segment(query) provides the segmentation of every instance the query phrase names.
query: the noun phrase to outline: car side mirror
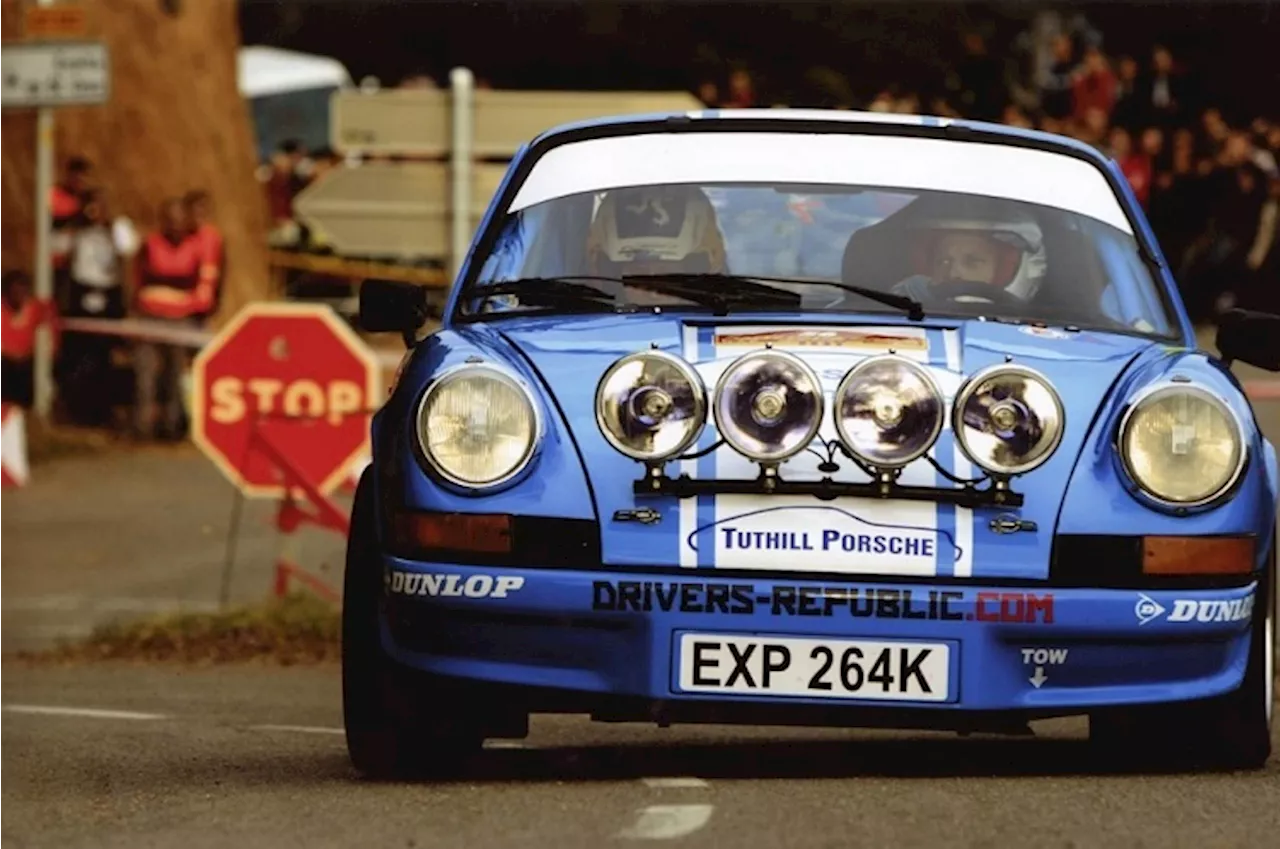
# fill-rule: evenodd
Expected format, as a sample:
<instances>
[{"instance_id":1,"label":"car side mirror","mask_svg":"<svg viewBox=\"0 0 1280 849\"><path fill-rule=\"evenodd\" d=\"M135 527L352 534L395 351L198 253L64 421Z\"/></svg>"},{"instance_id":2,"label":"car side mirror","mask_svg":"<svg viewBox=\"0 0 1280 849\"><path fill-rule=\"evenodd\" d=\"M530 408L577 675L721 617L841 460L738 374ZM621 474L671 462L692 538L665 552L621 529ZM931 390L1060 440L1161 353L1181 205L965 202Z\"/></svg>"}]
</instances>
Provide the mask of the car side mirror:
<instances>
[{"instance_id":1,"label":"car side mirror","mask_svg":"<svg viewBox=\"0 0 1280 849\"><path fill-rule=\"evenodd\" d=\"M360 285L358 323L361 329L370 332L400 332L407 347L413 347L416 342L416 333L429 316L426 288L421 285L399 281L385 280L366 280Z\"/></svg>"},{"instance_id":2,"label":"car side mirror","mask_svg":"<svg viewBox=\"0 0 1280 849\"><path fill-rule=\"evenodd\" d=\"M1222 358L1228 365L1235 360L1272 371L1280 371L1280 315L1234 308L1225 312L1220 318L1215 343Z\"/></svg>"}]
</instances>

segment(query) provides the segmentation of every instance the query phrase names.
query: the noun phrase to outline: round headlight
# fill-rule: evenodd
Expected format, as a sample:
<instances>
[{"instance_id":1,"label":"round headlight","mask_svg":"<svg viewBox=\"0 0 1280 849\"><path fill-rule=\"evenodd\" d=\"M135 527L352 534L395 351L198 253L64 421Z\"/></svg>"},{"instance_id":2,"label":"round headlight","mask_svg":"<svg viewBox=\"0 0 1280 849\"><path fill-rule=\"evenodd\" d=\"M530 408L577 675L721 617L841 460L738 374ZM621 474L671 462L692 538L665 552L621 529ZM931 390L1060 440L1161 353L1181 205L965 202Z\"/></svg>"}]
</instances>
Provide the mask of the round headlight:
<instances>
[{"instance_id":1,"label":"round headlight","mask_svg":"<svg viewBox=\"0 0 1280 849\"><path fill-rule=\"evenodd\" d=\"M464 366L443 375L425 391L419 406L417 421L418 435L424 456L437 473L450 482L467 487L491 486L505 482L520 472L532 458L540 428L536 407L528 390L515 378L497 367L482 364Z\"/></svg>"},{"instance_id":2,"label":"round headlight","mask_svg":"<svg viewBox=\"0 0 1280 849\"><path fill-rule=\"evenodd\" d=\"M678 455L695 442L704 427L706 419L706 392L701 379L693 367L679 357L657 350L628 355L615 362L605 373L597 386L596 403L597 422L605 438L616 450L636 460L662 460Z\"/></svg>"},{"instance_id":3,"label":"round headlight","mask_svg":"<svg viewBox=\"0 0 1280 849\"><path fill-rule=\"evenodd\" d=\"M1178 506L1195 507L1214 501L1230 489L1238 479L1245 462L1244 434L1239 420L1225 403L1205 389L1197 386L1172 384L1158 387L1140 395L1132 403L1121 422L1118 441L1121 460L1133 481L1155 499Z\"/></svg>"},{"instance_id":4,"label":"round headlight","mask_svg":"<svg viewBox=\"0 0 1280 849\"><path fill-rule=\"evenodd\" d=\"M868 358L851 369L837 388L833 416L840 439L853 455L869 465L881 468L900 468L923 456L935 442L942 428L945 416L943 396L929 373L915 362L893 354Z\"/></svg>"},{"instance_id":5,"label":"round headlight","mask_svg":"<svg viewBox=\"0 0 1280 849\"><path fill-rule=\"evenodd\" d=\"M733 449L752 460L771 463L780 462L802 451L812 442L820 427L823 413L823 395L818 377L808 365L794 355L770 350L762 350L745 354L730 364L721 376L716 387L714 412L716 425L721 435Z\"/></svg>"},{"instance_id":6,"label":"round headlight","mask_svg":"<svg viewBox=\"0 0 1280 849\"><path fill-rule=\"evenodd\" d=\"M1065 411L1060 398L1047 379L1034 370L1023 366L1004 364L982 370L970 377L958 392L953 413L953 429L963 452L973 463L990 473L1004 476L1025 473L1045 463L1060 444L1065 423Z\"/></svg>"}]
</instances>

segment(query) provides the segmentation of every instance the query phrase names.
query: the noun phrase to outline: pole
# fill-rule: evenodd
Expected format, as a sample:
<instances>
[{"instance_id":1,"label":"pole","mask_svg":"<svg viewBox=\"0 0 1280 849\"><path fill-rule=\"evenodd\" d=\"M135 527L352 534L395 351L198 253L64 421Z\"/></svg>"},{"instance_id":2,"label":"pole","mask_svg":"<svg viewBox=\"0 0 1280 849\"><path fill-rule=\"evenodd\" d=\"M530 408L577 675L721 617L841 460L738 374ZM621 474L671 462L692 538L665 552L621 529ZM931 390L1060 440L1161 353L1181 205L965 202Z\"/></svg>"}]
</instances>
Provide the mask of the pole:
<instances>
[{"instance_id":1,"label":"pole","mask_svg":"<svg viewBox=\"0 0 1280 849\"><path fill-rule=\"evenodd\" d=\"M53 302L54 291L51 253L52 229L49 203L53 180L54 116L52 107L38 108L36 144L36 195L34 207L36 222L34 294L37 300L49 303ZM51 413L54 390L52 372L53 351L51 331L47 323L42 323L36 330L34 353L34 411L38 420L47 424ZM37 6L46 7L52 5L52 0L38 0Z\"/></svg>"},{"instance_id":2,"label":"pole","mask_svg":"<svg viewBox=\"0 0 1280 849\"><path fill-rule=\"evenodd\" d=\"M452 92L452 123L451 168L452 172L450 277L457 277L467 253L471 239L471 193L473 150L473 100L474 80L472 72L464 67L456 67L449 73Z\"/></svg>"},{"instance_id":3,"label":"pole","mask_svg":"<svg viewBox=\"0 0 1280 849\"><path fill-rule=\"evenodd\" d=\"M244 500L243 492L237 488L231 514L219 594L219 609L226 610L230 600L230 590L233 567L235 563L241 512Z\"/></svg>"}]
</instances>

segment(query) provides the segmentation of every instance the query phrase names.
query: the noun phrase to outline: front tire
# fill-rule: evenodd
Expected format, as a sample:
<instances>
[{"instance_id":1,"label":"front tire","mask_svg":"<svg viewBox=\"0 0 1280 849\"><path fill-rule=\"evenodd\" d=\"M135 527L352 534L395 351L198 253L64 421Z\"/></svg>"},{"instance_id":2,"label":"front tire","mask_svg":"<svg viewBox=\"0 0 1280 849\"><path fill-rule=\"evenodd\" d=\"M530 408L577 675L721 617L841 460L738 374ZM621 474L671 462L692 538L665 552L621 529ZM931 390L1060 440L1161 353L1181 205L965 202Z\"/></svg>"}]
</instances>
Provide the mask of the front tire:
<instances>
[{"instance_id":1,"label":"front tire","mask_svg":"<svg viewBox=\"0 0 1280 849\"><path fill-rule=\"evenodd\" d=\"M1266 570L1260 578L1256 592L1250 646L1245 676L1239 688L1222 696L1194 703L1163 705L1100 713L1090 716L1090 740L1107 756L1140 761L1144 764L1182 766L1218 770L1250 770L1262 768L1271 755L1275 673L1277 601L1275 547L1273 540Z\"/></svg>"},{"instance_id":2,"label":"front tire","mask_svg":"<svg viewBox=\"0 0 1280 849\"><path fill-rule=\"evenodd\" d=\"M466 714L446 697L433 698L432 677L396 663L384 650L379 629L383 571L378 552L372 469L367 469L360 479L355 496L346 559L342 621L342 684L345 732L349 756L354 767L368 779L404 778L455 771L465 758L481 748L483 736L463 718Z\"/></svg>"}]
</instances>

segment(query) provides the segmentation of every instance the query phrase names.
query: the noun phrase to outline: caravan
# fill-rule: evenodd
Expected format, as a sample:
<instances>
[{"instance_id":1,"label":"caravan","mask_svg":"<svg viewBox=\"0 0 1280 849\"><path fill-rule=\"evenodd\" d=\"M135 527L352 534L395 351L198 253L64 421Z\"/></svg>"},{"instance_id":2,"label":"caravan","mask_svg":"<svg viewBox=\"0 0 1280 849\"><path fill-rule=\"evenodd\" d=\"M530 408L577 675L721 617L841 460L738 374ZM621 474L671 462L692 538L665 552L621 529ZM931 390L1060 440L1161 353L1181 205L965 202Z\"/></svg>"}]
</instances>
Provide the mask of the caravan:
<instances>
[{"instance_id":1,"label":"caravan","mask_svg":"<svg viewBox=\"0 0 1280 849\"><path fill-rule=\"evenodd\" d=\"M245 46L238 54L238 81L240 92L249 106L256 135L256 145L259 161L264 163L286 140L295 139L310 152L330 147L330 102L334 91L353 87L352 78L344 65L333 58L263 46Z\"/></svg>"}]
</instances>

